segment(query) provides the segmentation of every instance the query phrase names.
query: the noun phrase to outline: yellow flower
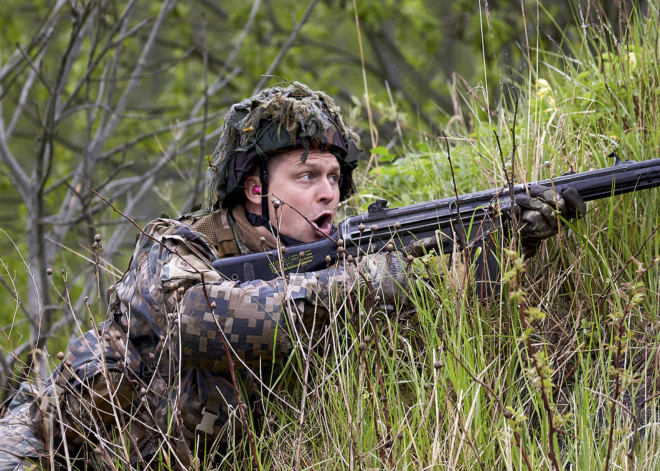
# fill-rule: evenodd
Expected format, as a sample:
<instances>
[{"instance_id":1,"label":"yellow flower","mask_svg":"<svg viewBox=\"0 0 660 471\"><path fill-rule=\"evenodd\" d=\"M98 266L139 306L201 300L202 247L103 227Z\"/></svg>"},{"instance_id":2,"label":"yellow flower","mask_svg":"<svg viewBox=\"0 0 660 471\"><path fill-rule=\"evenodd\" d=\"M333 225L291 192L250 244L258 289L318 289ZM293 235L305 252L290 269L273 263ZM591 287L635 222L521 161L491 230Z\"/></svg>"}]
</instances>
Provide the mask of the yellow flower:
<instances>
[{"instance_id":1,"label":"yellow flower","mask_svg":"<svg viewBox=\"0 0 660 471\"><path fill-rule=\"evenodd\" d=\"M554 93L550 85L547 80L543 79L536 79L536 91L537 97L544 99L548 105L549 109L545 111L555 110L557 106L554 97Z\"/></svg>"},{"instance_id":2,"label":"yellow flower","mask_svg":"<svg viewBox=\"0 0 660 471\"><path fill-rule=\"evenodd\" d=\"M537 79L536 82L536 93L539 98L543 98L547 95L552 95L553 91L550 85L547 80L543 79Z\"/></svg>"}]
</instances>

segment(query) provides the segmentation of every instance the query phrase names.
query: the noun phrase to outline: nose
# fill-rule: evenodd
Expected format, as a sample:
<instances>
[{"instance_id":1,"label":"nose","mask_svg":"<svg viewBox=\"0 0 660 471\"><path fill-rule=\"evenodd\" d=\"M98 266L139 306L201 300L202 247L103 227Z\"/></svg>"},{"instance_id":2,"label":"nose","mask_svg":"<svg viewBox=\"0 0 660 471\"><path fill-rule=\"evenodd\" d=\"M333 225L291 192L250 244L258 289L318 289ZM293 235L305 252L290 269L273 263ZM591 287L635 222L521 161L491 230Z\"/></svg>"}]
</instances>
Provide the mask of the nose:
<instances>
[{"instance_id":1,"label":"nose","mask_svg":"<svg viewBox=\"0 0 660 471\"><path fill-rule=\"evenodd\" d=\"M331 203L335 196L334 188L328 178L320 178L319 181L319 185L317 189L317 202L322 203Z\"/></svg>"}]
</instances>

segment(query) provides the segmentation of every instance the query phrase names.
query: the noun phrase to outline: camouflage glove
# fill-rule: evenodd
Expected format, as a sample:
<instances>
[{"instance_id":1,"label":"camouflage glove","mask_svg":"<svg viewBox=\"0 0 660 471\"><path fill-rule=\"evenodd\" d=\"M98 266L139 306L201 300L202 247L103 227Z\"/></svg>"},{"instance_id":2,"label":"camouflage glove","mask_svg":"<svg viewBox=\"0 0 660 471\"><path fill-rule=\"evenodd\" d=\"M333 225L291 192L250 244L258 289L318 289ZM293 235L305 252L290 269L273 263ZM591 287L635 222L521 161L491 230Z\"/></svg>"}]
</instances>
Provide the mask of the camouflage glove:
<instances>
[{"instance_id":1,"label":"camouflage glove","mask_svg":"<svg viewBox=\"0 0 660 471\"><path fill-rule=\"evenodd\" d=\"M395 252L373 254L361 257L358 263L358 269L365 276L355 273L359 286L365 287L367 280L374 291L375 300L377 305L386 312L394 312L398 306L404 305L407 301L407 295L406 291L408 284L408 279L401 253L394 251Z\"/></svg>"},{"instance_id":2,"label":"camouflage glove","mask_svg":"<svg viewBox=\"0 0 660 471\"><path fill-rule=\"evenodd\" d=\"M519 208L519 231L524 252L527 257L534 256L539 243L543 240L556 235L558 231L558 215L565 219L580 218L586 214L586 206L582 198L574 188L566 188L559 194L552 188L539 185L534 185L529 188L529 196L525 195L516 198L516 203Z\"/></svg>"}]
</instances>

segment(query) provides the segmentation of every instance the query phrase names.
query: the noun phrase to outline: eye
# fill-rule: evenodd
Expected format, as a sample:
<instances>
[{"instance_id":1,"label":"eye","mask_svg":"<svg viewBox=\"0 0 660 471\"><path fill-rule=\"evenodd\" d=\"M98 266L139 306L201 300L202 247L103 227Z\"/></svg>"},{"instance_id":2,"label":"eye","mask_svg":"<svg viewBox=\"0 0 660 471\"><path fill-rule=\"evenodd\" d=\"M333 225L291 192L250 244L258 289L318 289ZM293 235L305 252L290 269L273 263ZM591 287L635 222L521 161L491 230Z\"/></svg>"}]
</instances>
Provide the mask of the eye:
<instances>
[{"instance_id":1,"label":"eye","mask_svg":"<svg viewBox=\"0 0 660 471\"><path fill-rule=\"evenodd\" d=\"M305 174L304 174L299 177L300 179L300 180L308 182L313 180L313 177L311 173L307 173Z\"/></svg>"},{"instance_id":2,"label":"eye","mask_svg":"<svg viewBox=\"0 0 660 471\"><path fill-rule=\"evenodd\" d=\"M329 181L334 184L338 182L339 179L339 175L330 175L328 178Z\"/></svg>"}]
</instances>

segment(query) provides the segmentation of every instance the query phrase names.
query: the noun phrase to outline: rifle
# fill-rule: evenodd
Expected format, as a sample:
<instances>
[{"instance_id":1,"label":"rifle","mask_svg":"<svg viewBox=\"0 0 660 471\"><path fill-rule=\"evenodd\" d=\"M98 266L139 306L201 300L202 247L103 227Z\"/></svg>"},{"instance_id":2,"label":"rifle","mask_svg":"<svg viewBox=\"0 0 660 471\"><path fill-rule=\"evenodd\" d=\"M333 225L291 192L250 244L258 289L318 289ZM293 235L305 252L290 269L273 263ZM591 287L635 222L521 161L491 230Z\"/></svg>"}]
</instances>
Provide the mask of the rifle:
<instances>
[{"instance_id":1,"label":"rifle","mask_svg":"<svg viewBox=\"0 0 660 471\"><path fill-rule=\"evenodd\" d=\"M432 248L451 254L458 246L464 248L477 240L483 240L497 224L500 215L507 217L512 207L511 194L515 198L526 193L528 185L540 185L553 187L558 194L568 187L574 188L585 201L589 201L660 186L660 158L640 162L620 160L614 152L609 156L615 159L613 166L526 184L515 184L512 191L507 187L493 189L390 209L386 200L380 199L369 205L367 213L349 217L339 224L337 233L342 239L327 238L320 241L288 247L281 252L272 250L246 255L215 260L211 265L228 279L238 282L249 281L256 279L270 280L286 274L321 270L335 263L338 257L356 256L388 248L417 256Z\"/></svg>"}]
</instances>

